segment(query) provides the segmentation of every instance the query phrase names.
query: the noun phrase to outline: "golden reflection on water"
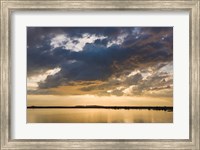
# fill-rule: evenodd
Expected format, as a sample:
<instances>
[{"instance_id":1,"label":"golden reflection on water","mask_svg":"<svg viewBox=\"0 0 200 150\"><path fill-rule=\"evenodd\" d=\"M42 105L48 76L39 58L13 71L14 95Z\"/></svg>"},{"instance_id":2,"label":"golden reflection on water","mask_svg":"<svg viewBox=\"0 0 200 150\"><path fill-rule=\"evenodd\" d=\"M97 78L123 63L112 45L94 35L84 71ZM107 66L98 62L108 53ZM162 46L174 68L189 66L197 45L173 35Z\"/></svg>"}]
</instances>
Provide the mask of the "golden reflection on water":
<instances>
[{"instance_id":1,"label":"golden reflection on water","mask_svg":"<svg viewBox=\"0 0 200 150\"><path fill-rule=\"evenodd\" d=\"M173 121L173 112L162 111L154 110L140 110L134 109L130 110L120 109L116 110L112 109L27 109L27 122L30 123L172 123Z\"/></svg>"}]
</instances>

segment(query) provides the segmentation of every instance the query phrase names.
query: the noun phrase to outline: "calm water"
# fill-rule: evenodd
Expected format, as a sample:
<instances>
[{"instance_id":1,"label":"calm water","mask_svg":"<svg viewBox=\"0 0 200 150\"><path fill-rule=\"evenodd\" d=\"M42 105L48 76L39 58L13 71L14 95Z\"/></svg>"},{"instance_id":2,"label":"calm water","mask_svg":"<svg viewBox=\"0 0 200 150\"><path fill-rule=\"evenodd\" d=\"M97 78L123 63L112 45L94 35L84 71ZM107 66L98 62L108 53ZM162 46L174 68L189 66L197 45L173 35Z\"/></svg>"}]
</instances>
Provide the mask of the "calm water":
<instances>
[{"instance_id":1,"label":"calm water","mask_svg":"<svg viewBox=\"0 0 200 150\"><path fill-rule=\"evenodd\" d=\"M27 115L28 123L172 123L173 121L173 112L162 111L154 110L140 110L134 109L128 110L120 109L116 110L112 109L28 109L27 111Z\"/></svg>"}]
</instances>

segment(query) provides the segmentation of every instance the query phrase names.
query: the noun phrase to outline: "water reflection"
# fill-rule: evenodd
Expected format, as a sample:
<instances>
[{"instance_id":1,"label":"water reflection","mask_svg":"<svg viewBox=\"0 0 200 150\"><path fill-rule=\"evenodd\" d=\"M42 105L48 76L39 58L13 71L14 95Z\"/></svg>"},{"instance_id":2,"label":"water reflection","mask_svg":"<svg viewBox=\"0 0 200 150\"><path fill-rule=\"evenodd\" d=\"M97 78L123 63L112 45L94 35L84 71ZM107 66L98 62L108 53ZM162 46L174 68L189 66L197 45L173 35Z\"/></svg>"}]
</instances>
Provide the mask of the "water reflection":
<instances>
[{"instance_id":1,"label":"water reflection","mask_svg":"<svg viewBox=\"0 0 200 150\"><path fill-rule=\"evenodd\" d=\"M173 121L173 112L164 111L150 110L136 110L134 109L130 110L118 109L120 110L106 109L27 109L27 122L30 123L172 123Z\"/></svg>"}]
</instances>

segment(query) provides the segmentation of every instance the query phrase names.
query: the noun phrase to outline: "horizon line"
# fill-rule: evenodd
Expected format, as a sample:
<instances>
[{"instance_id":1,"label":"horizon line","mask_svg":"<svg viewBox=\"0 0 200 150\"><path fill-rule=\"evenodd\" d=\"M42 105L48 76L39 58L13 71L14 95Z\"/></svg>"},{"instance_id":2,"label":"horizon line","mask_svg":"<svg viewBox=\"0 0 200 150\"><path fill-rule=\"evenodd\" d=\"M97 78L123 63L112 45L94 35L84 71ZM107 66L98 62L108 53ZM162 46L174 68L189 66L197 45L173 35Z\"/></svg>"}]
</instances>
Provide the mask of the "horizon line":
<instances>
[{"instance_id":1,"label":"horizon line","mask_svg":"<svg viewBox=\"0 0 200 150\"><path fill-rule=\"evenodd\" d=\"M55 108L60 108L71 109L69 108L74 109L87 109L91 108L90 109L94 108L99 109L141 109L156 110L164 110L173 111L173 106L109 106L93 105L77 105L75 106L27 106L27 109L46 109L50 108L48 109Z\"/></svg>"}]
</instances>

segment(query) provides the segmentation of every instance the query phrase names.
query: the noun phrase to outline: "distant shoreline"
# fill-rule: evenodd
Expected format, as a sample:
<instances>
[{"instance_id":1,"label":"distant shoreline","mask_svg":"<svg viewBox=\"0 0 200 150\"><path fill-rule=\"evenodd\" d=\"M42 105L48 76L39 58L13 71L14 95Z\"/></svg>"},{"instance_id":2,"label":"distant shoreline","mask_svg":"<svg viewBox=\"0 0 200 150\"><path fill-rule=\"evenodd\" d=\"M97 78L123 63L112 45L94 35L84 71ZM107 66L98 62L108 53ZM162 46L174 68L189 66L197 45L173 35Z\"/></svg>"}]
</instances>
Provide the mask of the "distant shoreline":
<instances>
[{"instance_id":1,"label":"distant shoreline","mask_svg":"<svg viewBox=\"0 0 200 150\"><path fill-rule=\"evenodd\" d=\"M173 111L173 107L167 106L105 106L91 105L81 106L83 105L80 105L76 106L28 106L27 109L127 109L125 110L134 109L140 109L155 110L171 111Z\"/></svg>"}]
</instances>

